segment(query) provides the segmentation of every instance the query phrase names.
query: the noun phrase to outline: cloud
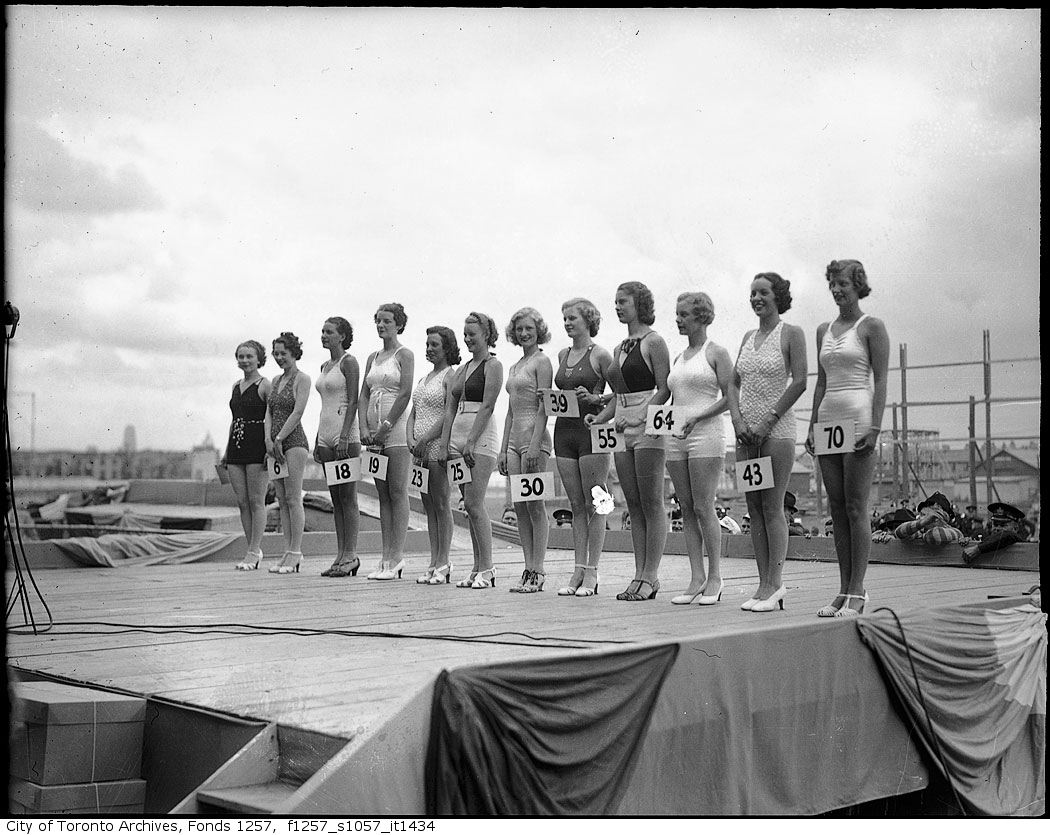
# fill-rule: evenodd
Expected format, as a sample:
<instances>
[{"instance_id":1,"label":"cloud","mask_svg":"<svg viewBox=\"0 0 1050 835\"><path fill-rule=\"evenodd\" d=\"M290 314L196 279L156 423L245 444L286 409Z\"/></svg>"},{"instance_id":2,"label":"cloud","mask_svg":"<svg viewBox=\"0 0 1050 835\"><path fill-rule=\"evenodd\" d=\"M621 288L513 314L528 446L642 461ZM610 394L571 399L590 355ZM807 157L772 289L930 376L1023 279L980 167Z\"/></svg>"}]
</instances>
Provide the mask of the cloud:
<instances>
[{"instance_id":1,"label":"cloud","mask_svg":"<svg viewBox=\"0 0 1050 835\"><path fill-rule=\"evenodd\" d=\"M12 170L17 172L10 180L11 195L23 206L37 212L88 216L157 210L163 206L162 198L137 168L127 164L110 171L90 160L76 157L66 145L38 126L22 120L16 120L8 140L8 160Z\"/></svg>"}]
</instances>

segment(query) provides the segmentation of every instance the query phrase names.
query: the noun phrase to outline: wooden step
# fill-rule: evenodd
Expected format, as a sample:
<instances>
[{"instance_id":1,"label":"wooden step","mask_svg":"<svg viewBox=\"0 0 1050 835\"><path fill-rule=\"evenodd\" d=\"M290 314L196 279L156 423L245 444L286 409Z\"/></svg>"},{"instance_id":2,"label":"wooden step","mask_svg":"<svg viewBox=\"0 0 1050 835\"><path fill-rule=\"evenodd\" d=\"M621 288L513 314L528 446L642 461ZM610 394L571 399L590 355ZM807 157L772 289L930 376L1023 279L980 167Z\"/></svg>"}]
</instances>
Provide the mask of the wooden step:
<instances>
[{"instance_id":1,"label":"wooden step","mask_svg":"<svg viewBox=\"0 0 1050 835\"><path fill-rule=\"evenodd\" d=\"M198 802L203 812L205 807L212 807L233 813L252 815L262 814L267 815L271 814L299 788L298 784L280 781L197 791Z\"/></svg>"}]
</instances>

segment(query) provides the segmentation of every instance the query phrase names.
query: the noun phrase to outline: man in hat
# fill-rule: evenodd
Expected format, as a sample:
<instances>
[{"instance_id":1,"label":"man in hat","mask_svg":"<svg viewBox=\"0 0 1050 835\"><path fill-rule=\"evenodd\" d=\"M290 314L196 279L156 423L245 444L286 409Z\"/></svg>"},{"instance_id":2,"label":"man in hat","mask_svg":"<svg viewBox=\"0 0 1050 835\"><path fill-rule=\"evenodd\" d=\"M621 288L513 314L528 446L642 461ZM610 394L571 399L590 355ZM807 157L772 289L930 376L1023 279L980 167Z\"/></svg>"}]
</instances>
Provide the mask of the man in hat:
<instances>
[{"instance_id":1,"label":"man in hat","mask_svg":"<svg viewBox=\"0 0 1050 835\"><path fill-rule=\"evenodd\" d=\"M798 510L796 506L796 496L791 492L786 490L784 500L784 512L788 527L789 536L806 536L806 530L802 525Z\"/></svg>"},{"instance_id":2,"label":"man in hat","mask_svg":"<svg viewBox=\"0 0 1050 835\"><path fill-rule=\"evenodd\" d=\"M572 510L565 508L557 508L552 514L556 524L556 527L571 527L573 518Z\"/></svg>"},{"instance_id":3,"label":"man in hat","mask_svg":"<svg viewBox=\"0 0 1050 835\"><path fill-rule=\"evenodd\" d=\"M977 505L970 504L965 507L965 510L959 521L959 528L967 538L979 538L984 524L983 518L979 515Z\"/></svg>"},{"instance_id":4,"label":"man in hat","mask_svg":"<svg viewBox=\"0 0 1050 835\"><path fill-rule=\"evenodd\" d=\"M1015 543L1027 541L1033 530L1033 526L1028 522L1023 511L1012 505L1002 502L998 502L988 505L989 518L982 541L963 547L963 559L968 564L972 564L980 554L994 553Z\"/></svg>"},{"instance_id":5,"label":"man in hat","mask_svg":"<svg viewBox=\"0 0 1050 835\"><path fill-rule=\"evenodd\" d=\"M962 531L955 527L955 516L950 503L946 496L939 492L935 492L917 506L918 515L916 519L902 523L893 531L896 538L904 540L917 540L933 545L941 545L960 542L965 538Z\"/></svg>"}]
</instances>

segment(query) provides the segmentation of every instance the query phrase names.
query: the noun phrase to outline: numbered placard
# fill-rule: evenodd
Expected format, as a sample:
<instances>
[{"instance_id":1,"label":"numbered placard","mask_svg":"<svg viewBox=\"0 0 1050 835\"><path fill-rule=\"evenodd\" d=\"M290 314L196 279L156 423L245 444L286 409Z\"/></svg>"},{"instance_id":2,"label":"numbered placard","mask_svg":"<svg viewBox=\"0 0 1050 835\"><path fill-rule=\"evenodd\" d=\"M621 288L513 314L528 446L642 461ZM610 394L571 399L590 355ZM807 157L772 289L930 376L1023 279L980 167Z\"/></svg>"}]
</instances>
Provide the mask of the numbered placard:
<instances>
[{"instance_id":1,"label":"numbered placard","mask_svg":"<svg viewBox=\"0 0 1050 835\"><path fill-rule=\"evenodd\" d=\"M771 457L765 456L735 462L738 489L742 492L760 491L774 487L774 482Z\"/></svg>"},{"instance_id":2,"label":"numbered placard","mask_svg":"<svg viewBox=\"0 0 1050 835\"><path fill-rule=\"evenodd\" d=\"M675 431L676 421L673 407L666 405L648 406L646 424L646 434L653 435L670 435Z\"/></svg>"},{"instance_id":3,"label":"numbered placard","mask_svg":"<svg viewBox=\"0 0 1050 835\"><path fill-rule=\"evenodd\" d=\"M349 458L324 462L324 469L327 485L332 486L359 481L361 477L361 458Z\"/></svg>"},{"instance_id":4,"label":"numbered placard","mask_svg":"<svg viewBox=\"0 0 1050 835\"><path fill-rule=\"evenodd\" d=\"M388 461L388 457L370 450L362 451L361 460L362 474L374 480L386 480Z\"/></svg>"},{"instance_id":5,"label":"numbered placard","mask_svg":"<svg viewBox=\"0 0 1050 835\"><path fill-rule=\"evenodd\" d=\"M840 454L853 451L855 444L855 420L849 420L816 423L813 427L815 455Z\"/></svg>"},{"instance_id":6,"label":"numbered placard","mask_svg":"<svg viewBox=\"0 0 1050 835\"><path fill-rule=\"evenodd\" d=\"M413 464L411 468L409 490L422 494L428 492L429 474L429 469Z\"/></svg>"},{"instance_id":7,"label":"numbered placard","mask_svg":"<svg viewBox=\"0 0 1050 835\"><path fill-rule=\"evenodd\" d=\"M524 473L509 476L512 502L541 501L554 494L554 472L546 472Z\"/></svg>"},{"instance_id":8,"label":"numbered placard","mask_svg":"<svg viewBox=\"0 0 1050 835\"><path fill-rule=\"evenodd\" d=\"M590 428L591 434L591 453L613 453L621 451L625 448L622 434L616 431L612 424L592 424Z\"/></svg>"},{"instance_id":9,"label":"numbered placard","mask_svg":"<svg viewBox=\"0 0 1050 835\"><path fill-rule=\"evenodd\" d=\"M541 389L545 412L550 417L580 417L579 403L575 391L555 389Z\"/></svg>"},{"instance_id":10,"label":"numbered placard","mask_svg":"<svg viewBox=\"0 0 1050 835\"><path fill-rule=\"evenodd\" d=\"M216 474L220 483L225 485L231 483L228 468L224 465L218 463L215 467Z\"/></svg>"},{"instance_id":11,"label":"numbered placard","mask_svg":"<svg viewBox=\"0 0 1050 835\"><path fill-rule=\"evenodd\" d=\"M283 479L287 477L286 464L277 462L273 457L267 456L266 459L267 470L271 481Z\"/></svg>"},{"instance_id":12,"label":"numbered placard","mask_svg":"<svg viewBox=\"0 0 1050 835\"><path fill-rule=\"evenodd\" d=\"M453 485L460 485L469 483L473 480L470 468L466 465L463 458L450 459L447 463L447 468L449 481Z\"/></svg>"}]
</instances>

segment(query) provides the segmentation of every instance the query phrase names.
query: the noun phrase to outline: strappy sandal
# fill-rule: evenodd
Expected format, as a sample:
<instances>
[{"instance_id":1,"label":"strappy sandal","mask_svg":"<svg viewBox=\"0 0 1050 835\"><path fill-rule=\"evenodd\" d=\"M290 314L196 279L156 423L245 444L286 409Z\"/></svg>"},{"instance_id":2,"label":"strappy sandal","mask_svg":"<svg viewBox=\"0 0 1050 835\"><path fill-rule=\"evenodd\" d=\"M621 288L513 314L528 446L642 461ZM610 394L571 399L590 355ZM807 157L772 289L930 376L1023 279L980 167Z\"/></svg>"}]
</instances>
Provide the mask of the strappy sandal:
<instances>
[{"instance_id":1,"label":"strappy sandal","mask_svg":"<svg viewBox=\"0 0 1050 835\"><path fill-rule=\"evenodd\" d=\"M626 590L618 594L616 600L635 600L640 599L635 596L639 590L641 581L637 580L632 580L629 584Z\"/></svg>"},{"instance_id":2,"label":"strappy sandal","mask_svg":"<svg viewBox=\"0 0 1050 835\"><path fill-rule=\"evenodd\" d=\"M575 596L580 597L593 596L598 594L598 575L596 566L584 566L584 581L576 591ZM594 581L593 586L586 585L587 572L594 572Z\"/></svg>"},{"instance_id":3,"label":"strappy sandal","mask_svg":"<svg viewBox=\"0 0 1050 835\"><path fill-rule=\"evenodd\" d=\"M633 601L637 601L650 600L655 598L659 589L659 580L652 582L645 580L641 580L636 582L638 583L637 589L634 593L624 592L622 596L618 595L618 599ZM649 587L650 593L646 594L643 590L645 586Z\"/></svg>"},{"instance_id":4,"label":"strappy sandal","mask_svg":"<svg viewBox=\"0 0 1050 835\"><path fill-rule=\"evenodd\" d=\"M868 602L869 597L866 592L862 595L846 595L846 600L844 606L838 610L834 616L838 618L842 618L857 617L862 614L864 605ZM854 609L849 606L850 599L862 600L861 609Z\"/></svg>"},{"instance_id":5,"label":"strappy sandal","mask_svg":"<svg viewBox=\"0 0 1050 835\"><path fill-rule=\"evenodd\" d=\"M842 605L845 605L845 598L849 596L841 593L836 596L834 601L818 610L817 615L819 617L826 618L835 617L842 606L836 606L835 602L842 599Z\"/></svg>"},{"instance_id":6,"label":"strappy sandal","mask_svg":"<svg viewBox=\"0 0 1050 835\"><path fill-rule=\"evenodd\" d=\"M583 572L589 567L581 564L575 564L573 573L567 586L560 588L557 593L561 596L572 596L576 594L578 590L582 585L584 577Z\"/></svg>"}]
</instances>

